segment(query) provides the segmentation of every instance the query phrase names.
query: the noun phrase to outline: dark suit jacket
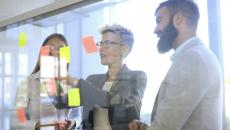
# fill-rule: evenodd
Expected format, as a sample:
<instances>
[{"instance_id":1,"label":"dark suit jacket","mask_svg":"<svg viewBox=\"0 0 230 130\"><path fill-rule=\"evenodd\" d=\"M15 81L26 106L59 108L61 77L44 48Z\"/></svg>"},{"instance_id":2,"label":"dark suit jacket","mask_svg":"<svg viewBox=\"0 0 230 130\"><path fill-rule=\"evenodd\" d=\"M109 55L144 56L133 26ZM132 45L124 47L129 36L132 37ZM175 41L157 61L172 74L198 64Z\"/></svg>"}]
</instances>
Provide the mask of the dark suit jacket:
<instances>
[{"instance_id":1,"label":"dark suit jacket","mask_svg":"<svg viewBox=\"0 0 230 130\"><path fill-rule=\"evenodd\" d=\"M110 112L110 122L112 126L113 130L117 129L121 130L124 129L128 129L128 125L127 124L134 119L139 119L140 115L140 110L142 103L141 103L146 85L147 80L146 75L143 71L132 71L128 69L126 65L124 65L120 72L119 72L115 81L114 81L110 90L110 92L108 92L101 90L107 78L107 74L97 74L91 75L85 80L81 79L78 84L78 87L80 88L82 107L83 105L84 116L83 118L85 121L89 120L89 112L92 111L95 106L99 106L109 108ZM122 128L120 127L118 126L122 126Z\"/></svg>"}]
</instances>

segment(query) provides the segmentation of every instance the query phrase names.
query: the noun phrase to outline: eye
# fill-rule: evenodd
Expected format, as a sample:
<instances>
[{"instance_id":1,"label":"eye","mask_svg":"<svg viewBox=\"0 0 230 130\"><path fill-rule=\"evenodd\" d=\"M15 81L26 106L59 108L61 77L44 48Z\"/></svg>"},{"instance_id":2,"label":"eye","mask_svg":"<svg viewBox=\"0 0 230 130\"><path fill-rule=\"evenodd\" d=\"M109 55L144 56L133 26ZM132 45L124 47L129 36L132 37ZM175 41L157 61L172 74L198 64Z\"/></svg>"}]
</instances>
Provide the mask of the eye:
<instances>
[{"instance_id":1,"label":"eye","mask_svg":"<svg viewBox=\"0 0 230 130\"><path fill-rule=\"evenodd\" d=\"M162 19L159 17L157 18L156 19L156 23L159 24L160 23Z\"/></svg>"},{"instance_id":2,"label":"eye","mask_svg":"<svg viewBox=\"0 0 230 130\"><path fill-rule=\"evenodd\" d=\"M160 20L157 19L156 22L158 25L160 22Z\"/></svg>"}]
</instances>

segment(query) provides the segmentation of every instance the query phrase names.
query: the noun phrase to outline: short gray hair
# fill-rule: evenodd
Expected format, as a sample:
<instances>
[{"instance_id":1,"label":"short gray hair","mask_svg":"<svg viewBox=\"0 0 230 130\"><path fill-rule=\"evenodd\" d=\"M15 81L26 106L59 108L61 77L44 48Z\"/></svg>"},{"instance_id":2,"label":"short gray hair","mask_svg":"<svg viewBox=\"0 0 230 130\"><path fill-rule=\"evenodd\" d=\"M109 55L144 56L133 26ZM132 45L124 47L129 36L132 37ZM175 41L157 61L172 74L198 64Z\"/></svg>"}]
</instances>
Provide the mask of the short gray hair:
<instances>
[{"instance_id":1,"label":"short gray hair","mask_svg":"<svg viewBox=\"0 0 230 130\"><path fill-rule=\"evenodd\" d=\"M108 32L111 32L120 36L122 44L124 44L128 45L129 49L129 53L132 50L134 41L133 33L129 29L122 26L118 24L114 24L110 25L104 25L104 26L100 28L99 32L101 33L99 34L104 34Z\"/></svg>"}]
</instances>

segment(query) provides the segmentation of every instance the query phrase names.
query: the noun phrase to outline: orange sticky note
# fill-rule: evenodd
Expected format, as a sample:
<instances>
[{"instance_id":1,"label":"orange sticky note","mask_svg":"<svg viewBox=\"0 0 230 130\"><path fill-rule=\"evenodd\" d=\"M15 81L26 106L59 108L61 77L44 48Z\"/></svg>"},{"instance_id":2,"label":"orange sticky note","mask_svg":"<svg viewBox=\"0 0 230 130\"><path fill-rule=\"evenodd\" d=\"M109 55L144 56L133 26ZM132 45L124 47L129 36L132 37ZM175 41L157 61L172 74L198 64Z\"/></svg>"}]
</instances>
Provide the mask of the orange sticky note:
<instances>
[{"instance_id":1,"label":"orange sticky note","mask_svg":"<svg viewBox=\"0 0 230 130\"><path fill-rule=\"evenodd\" d=\"M17 114L19 122L24 123L22 122L26 122L26 118L25 109L23 108L18 108L17 110Z\"/></svg>"},{"instance_id":2,"label":"orange sticky note","mask_svg":"<svg viewBox=\"0 0 230 130\"><path fill-rule=\"evenodd\" d=\"M80 92L79 88L70 88L68 91L68 105L71 106L80 106Z\"/></svg>"},{"instance_id":3,"label":"orange sticky note","mask_svg":"<svg viewBox=\"0 0 230 130\"><path fill-rule=\"evenodd\" d=\"M26 45L27 43L27 36L26 32L21 32L18 37L18 42L19 48L20 48Z\"/></svg>"},{"instance_id":4,"label":"orange sticky note","mask_svg":"<svg viewBox=\"0 0 230 130\"><path fill-rule=\"evenodd\" d=\"M59 49L60 55L60 59L62 57L66 58L68 64L69 62L70 64L70 47L62 47Z\"/></svg>"},{"instance_id":5,"label":"orange sticky note","mask_svg":"<svg viewBox=\"0 0 230 130\"><path fill-rule=\"evenodd\" d=\"M93 38L93 36L87 36L89 37L84 37L82 38L82 42L86 52L88 53L92 53L97 52L97 48Z\"/></svg>"},{"instance_id":6,"label":"orange sticky note","mask_svg":"<svg viewBox=\"0 0 230 130\"><path fill-rule=\"evenodd\" d=\"M41 47L40 51L40 55L43 56L49 56L49 52L50 52L49 46L44 46L42 47Z\"/></svg>"}]
</instances>

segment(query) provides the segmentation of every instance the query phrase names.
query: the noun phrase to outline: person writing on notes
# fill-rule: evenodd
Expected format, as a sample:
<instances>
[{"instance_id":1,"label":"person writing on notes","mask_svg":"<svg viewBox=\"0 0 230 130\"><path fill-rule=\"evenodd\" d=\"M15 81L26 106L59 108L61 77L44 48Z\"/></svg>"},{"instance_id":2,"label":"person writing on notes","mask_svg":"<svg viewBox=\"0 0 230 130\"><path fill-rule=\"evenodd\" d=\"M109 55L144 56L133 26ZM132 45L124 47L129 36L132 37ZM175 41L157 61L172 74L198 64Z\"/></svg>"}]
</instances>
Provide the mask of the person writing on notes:
<instances>
[{"instance_id":1,"label":"person writing on notes","mask_svg":"<svg viewBox=\"0 0 230 130\"><path fill-rule=\"evenodd\" d=\"M17 110L13 111L11 114L11 130L36 130L40 129L41 124L40 124L43 117L41 117L42 113L40 112L45 112L45 115L50 116L48 115L55 116L56 118L57 113L57 106L52 102L46 102L50 99L48 99L44 97L55 96L57 95L57 91L49 91L45 86L43 81L51 82L54 81L54 84L59 85L67 86L71 87L76 85L75 80L75 79L68 75L62 79L58 77L53 76L53 78L45 78L45 75L41 76L41 60L42 58L41 53L42 53L40 50L40 55L38 59L37 63L34 69L31 74L27 77L27 79L20 84L17 89L15 103L14 109L23 109L25 113L24 112L24 116L26 116L26 120L24 121L20 121L20 120L17 116ZM42 48L47 46L47 57L57 58L59 54L59 49L65 46L68 46L65 37L61 34L54 33L47 37L44 41L42 45ZM55 121L57 119L55 118L54 118ZM57 89L57 86L53 86L56 87Z\"/></svg>"}]
</instances>

